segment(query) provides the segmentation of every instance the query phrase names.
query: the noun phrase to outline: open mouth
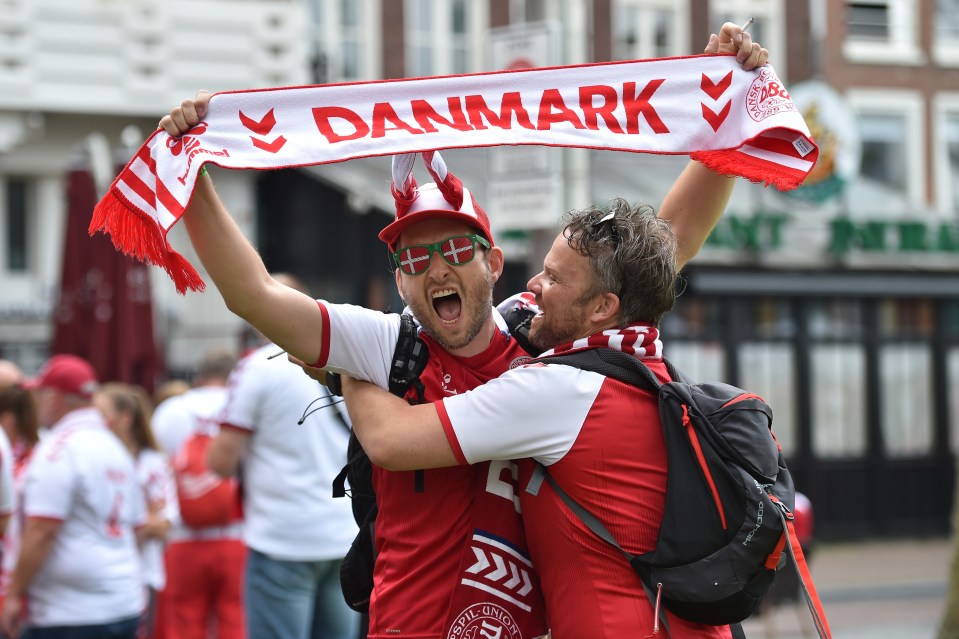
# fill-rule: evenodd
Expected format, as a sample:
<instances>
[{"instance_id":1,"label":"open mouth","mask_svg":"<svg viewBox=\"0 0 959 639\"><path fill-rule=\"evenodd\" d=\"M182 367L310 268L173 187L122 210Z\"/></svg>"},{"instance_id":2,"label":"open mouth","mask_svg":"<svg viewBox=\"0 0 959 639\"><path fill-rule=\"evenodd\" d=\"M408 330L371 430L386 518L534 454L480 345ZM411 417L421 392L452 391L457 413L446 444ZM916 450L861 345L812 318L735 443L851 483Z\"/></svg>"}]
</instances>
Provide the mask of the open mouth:
<instances>
[{"instance_id":1,"label":"open mouth","mask_svg":"<svg viewBox=\"0 0 959 639\"><path fill-rule=\"evenodd\" d=\"M432 295L432 304L435 312L444 324L452 324L459 320L462 310L462 301L458 293L451 289L437 290Z\"/></svg>"}]
</instances>

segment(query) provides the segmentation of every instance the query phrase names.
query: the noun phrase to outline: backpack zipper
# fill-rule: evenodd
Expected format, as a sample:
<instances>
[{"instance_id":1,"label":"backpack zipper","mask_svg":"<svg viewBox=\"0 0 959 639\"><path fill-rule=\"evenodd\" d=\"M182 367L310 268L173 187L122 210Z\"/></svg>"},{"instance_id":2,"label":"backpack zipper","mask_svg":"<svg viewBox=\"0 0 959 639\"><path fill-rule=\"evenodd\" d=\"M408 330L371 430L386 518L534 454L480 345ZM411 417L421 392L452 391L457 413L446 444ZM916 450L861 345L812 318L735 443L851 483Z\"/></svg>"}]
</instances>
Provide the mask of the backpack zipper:
<instances>
[{"instance_id":1,"label":"backpack zipper","mask_svg":"<svg viewBox=\"0 0 959 639\"><path fill-rule=\"evenodd\" d=\"M661 600L663 588L663 584L661 582L657 584L657 590L654 611L654 620L653 633L658 635L660 628L660 622Z\"/></svg>"},{"instance_id":2,"label":"backpack zipper","mask_svg":"<svg viewBox=\"0 0 959 639\"><path fill-rule=\"evenodd\" d=\"M733 398L721 406L720 409L728 407L736 403L750 399L756 399L762 402L766 401L762 397L756 394L750 393L743 393Z\"/></svg>"},{"instance_id":3,"label":"backpack zipper","mask_svg":"<svg viewBox=\"0 0 959 639\"><path fill-rule=\"evenodd\" d=\"M687 434L693 447L700 466L704 474L712 495L713 500L720 518L723 530L727 530L727 523L718 490L708 466L689 414L687 405L683 403L682 407L683 413L682 422L686 429Z\"/></svg>"}]
</instances>

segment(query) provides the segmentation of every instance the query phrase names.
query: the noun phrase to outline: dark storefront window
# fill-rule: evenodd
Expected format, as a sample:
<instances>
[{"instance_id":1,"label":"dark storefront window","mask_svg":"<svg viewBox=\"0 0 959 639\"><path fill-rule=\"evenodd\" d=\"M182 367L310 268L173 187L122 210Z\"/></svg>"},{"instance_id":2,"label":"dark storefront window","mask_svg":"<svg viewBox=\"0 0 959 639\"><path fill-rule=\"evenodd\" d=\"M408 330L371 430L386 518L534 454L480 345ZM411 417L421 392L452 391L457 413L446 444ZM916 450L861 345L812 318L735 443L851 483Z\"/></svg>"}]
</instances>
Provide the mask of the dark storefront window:
<instances>
[{"instance_id":1,"label":"dark storefront window","mask_svg":"<svg viewBox=\"0 0 959 639\"><path fill-rule=\"evenodd\" d=\"M954 300L945 303L943 307L945 315L943 324L945 328L946 337L949 342L946 358L947 376L947 387L950 391L948 395L950 434L953 452L959 454L959 392L955 391L959 388L959 301Z\"/></svg>"},{"instance_id":2,"label":"dark storefront window","mask_svg":"<svg viewBox=\"0 0 959 639\"><path fill-rule=\"evenodd\" d=\"M27 270L28 264L28 253L27 249L28 241L27 211L28 205L28 189L26 180L19 178L9 178L6 185L6 269L11 272L23 272Z\"/></svg>"},{"instance_id":3,"label":"dark storefront window","mask_svg":"<svg viewBox=\"0 0 959 639\"><path fill-rule=\"evenodd\" d=\"M742 332L744 337L738 349L740 386L760 395L774 408L774 432L787 456L793 453L798 445L795 421L796 411L796 361L794 347L791 341L796 332L795 312L788 300L777 298L762 298L746 304L745 325Z\"/></svg>"},{"instance_id":4,"label":"dark storefront window","mask_svg":"<svg viewBox=\"0 0 959 639\"><path fill-rule=\"evenodd\" d=\"M809 301L807 331L814 342L810 345L812 442L814 454L818 457L860 457L866 450L866 418L865 349L861 341L864 333L862 304L856 300L834 298Z\"/></svg>"},{"instance_id":5,"label":"dark storefront window","mask_svg":"<svg viewBox=\"0 0 959 639\"><path fill-rule=\"evenodd\" d=\"M674 309L664 317L661 326L665 344L665 356L693 380L726 380L726 364L722 336L728 325L724 307L719 301L715 300L680 296Z\"/></svg>"},{"instance_id":6,"label":"dark storefront window","mask_svg":"<svg viewBox=\"0 0 959 639\"><path fill-rule=\"evenodd\" d=\"M888 453L893 456L912 455L931 452L933 437L933 394L931 348L927 343L911 344L883 343L880 347L881 420L885 447Z\"/></svg>"},{"instance_id":7,"label":"dark storefront window","mask_svg":"<svg viewBox=\"0 0 959 639\"><path fill-rule=\"evenodd\" d=\"M896 300L883 300L880 305L880 332L883 337L914 338L927 338L933 335L935 326L933 301L924 299L898 299Z\"/></svg>"},{"instance_id":8,"label":"dark storefront window","mask_svg":"<svg viewBox=\"0 0 959 639\"><path fill-rule=\"evenodd\" d=\"M947 335L952 338L959 339L959 301L948 301L945 306L945 311L946 315L945 320Z\"/></svg>"},{"instance_id":9,"label":"dark storefront window","mask_svg":"<svg viewBox=\"0 0 959 639\"><path fill-rule=\"evenodd\" d=\"M664 316L662 323L663 333L683 339L692 339L708 337L716 337L727 330L728 323L724 309L719 300L705 298L698 298L680 295L673 310Z\"/></svg>"},{"instance_id":10,"label":"dark storefront window","mask_svg":"<svg viewBox=\"0 0 959 639\"><path fill-rule=\"evenodd\" d=\"M823 339L860 339L863 334L862 311L860 304L856 301L844 299L834 299L830 300L816 300L810 303L808 331L811 337Z\"/></svg>"},{"instance_id":11,"label":"dark storefront window","mask_svg":"<svg viewBox=\"0 0 959 639\"><path fill-rule=\"evenodd\" d=\"M954 389L959 389L959 346L951 346L947 354L947 372L948 388L953 390L948 394L949 410L949 422L952 426L951 433L952 450L959 455L959 393Z\"/></svg>"},{"instance_id":12,"label":"dark storefront window","mask_svg":"<svg viewBox=\"0 0 959 639\"><path fill-rule=\"evenodd\" d=\"M933 439L933 390L931 345L928 340L934 333L935 323L933 301L924 299L882 300L879 305L879 321L880 339L879 352L883 441L889 454L895 456L922 454L931 451Z\"/></svg>"}]
</instances>

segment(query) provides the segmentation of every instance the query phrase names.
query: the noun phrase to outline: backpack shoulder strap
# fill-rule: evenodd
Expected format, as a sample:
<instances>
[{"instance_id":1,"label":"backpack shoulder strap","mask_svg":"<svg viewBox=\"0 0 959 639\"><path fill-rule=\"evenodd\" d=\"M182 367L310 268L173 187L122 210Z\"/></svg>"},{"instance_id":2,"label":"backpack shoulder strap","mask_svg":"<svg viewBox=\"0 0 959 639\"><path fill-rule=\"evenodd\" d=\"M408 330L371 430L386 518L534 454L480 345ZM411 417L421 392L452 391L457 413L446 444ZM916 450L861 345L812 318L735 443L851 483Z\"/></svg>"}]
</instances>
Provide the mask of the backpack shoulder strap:
<instances>
[{"instance_id":1,"label":"backpack shoulder strap","mask_svg":"<svg viewBox=\"0 0 959 639\"><path fill-rule=\"evenodd\" d=\"M657 394L662 385L656 376L640 359L611 348L594 348L592 349L538 358L533 361L550 364L563 364L599 373L603 375ZM667 363L667 368L672 376L674 369L671 364Z\"/></svg>"},{"instance_id":2,"label":"backpack shoulder strap","mask_svg":"<svg viewBox=\"0 0 959 639\"><path fill-rule=\"evenodd\" d=\"M551 364L563 364L599 373L644 390L657 394L662 386L655 374L639 359L610 348L596 348L587 350L538 358L534 361ZM610 532L598 518L569 495L550 474L544 465L538 462L526 490L533 494L537 493L543 479L547 481L557 495L577 518L594 534L618 550L635 569L636 556L623 549ZM660 605L659 592L655 592L641 579L644 591L654 611L654 631L658 633L659 625L663 626L669 636L669 628L665 613ZM667 362L667 368L672 377L675 369Z\"/></svg>"},{"instance_id":3,"label":"backpack shoulder strap","mask_svg":"<svg viewBox=\"0 0 959 639\"><path fill-rule=\"evenodd\" d=\"M400 330L393 353L389 375L389 391L396 396L404 397L411 385L415 389L418 402L424 402L424 385L419 378L428 361L429 351L424 341L419 337L417 327L411 315L403 312L400 316ZM348 459L346 464L333 481L333 497L342 497L346 495L345 485L350 468L366 454L356 440L355 451ZM339 374L330 372L327 376L327 384L332 394L342 395ZM417 470L414 479L416 492L423 492L424 477L422 470ZM356 437L351 429L351 445Z\"/></svg>"},{"instance_id":4,"label":"backpack shoulder strap","mask_svg":"<svg viewBox=\"0 0 959 639\"><path fill-rule=\"evenodd\" d=\"M418 402L423 402L424 391L420 376L427 364L429 352L425 343L419 336L417 327L411 315L403 312L400 316L400 329L393 355L391 369L389 375L389 390L392 394L403 397L411 385L416 389Z\"/></svg>"},{"instance_id":5,"label":"backpack shoulder strap","mask_svg":"<svg viewBox=\"0 0 959 639\"><path fill-rule=\"evenodd\" d=\"M545 466L537 460L535 469L526 490L534 495L538 493L538 487L544 479L570 510L592 533L619 551L631 566L636 567L635 560L638 558L621 547L612 534L599 519L567 493L550 474ZM641 578L643 589L654 611L654 632L658 632L659 625L663 626L669 635L669 628L665 613L660 604L659 592L654 592Z\"/></svg>"}]
</instances>

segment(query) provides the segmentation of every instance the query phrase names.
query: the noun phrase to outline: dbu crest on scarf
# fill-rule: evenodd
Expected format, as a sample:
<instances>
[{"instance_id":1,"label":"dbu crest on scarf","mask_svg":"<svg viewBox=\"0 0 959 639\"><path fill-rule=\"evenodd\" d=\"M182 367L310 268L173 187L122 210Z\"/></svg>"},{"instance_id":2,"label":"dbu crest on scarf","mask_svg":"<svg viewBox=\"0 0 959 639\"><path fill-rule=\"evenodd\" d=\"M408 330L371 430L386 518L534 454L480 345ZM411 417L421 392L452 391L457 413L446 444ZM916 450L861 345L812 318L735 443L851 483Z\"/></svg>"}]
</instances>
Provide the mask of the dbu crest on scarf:
<instances>
[{"instance_id":1,"label":"dbu crest on scarf","mask_svg":"<svg viewBox=\"0 0 959 639\"><path fill-rule=\"evenodd\" d=\"M776 75L769 67L763 67L758 76L752 83L746 94L746 102L747 110L751 118L758 122L777 114L797 110L791 99L789 94Z\"/></svg>"}]
</instances>

